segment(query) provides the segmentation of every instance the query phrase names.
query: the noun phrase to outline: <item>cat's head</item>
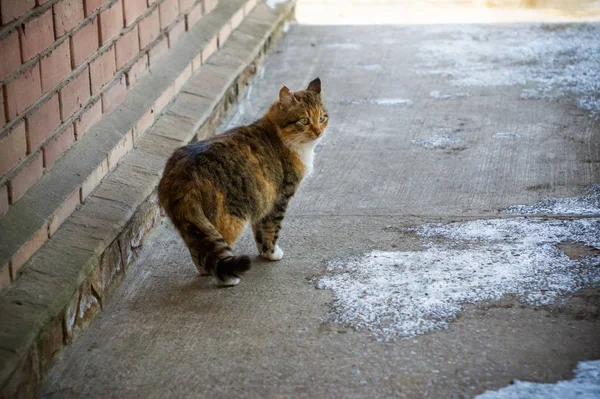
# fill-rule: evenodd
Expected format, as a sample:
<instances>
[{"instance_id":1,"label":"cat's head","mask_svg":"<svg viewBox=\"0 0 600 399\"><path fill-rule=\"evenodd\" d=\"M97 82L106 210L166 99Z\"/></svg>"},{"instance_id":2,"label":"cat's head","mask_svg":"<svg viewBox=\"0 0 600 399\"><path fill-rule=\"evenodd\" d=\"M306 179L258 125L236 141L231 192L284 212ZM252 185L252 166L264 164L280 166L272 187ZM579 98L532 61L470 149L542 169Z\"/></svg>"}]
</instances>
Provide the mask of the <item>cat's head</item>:
<instances>
[{"instance_id":1,"label":"cat's head","mask_svg":"<svg viewBox=\"0 0 600 399\"><path fill-rule=\"evenodd\" d=\"M273 120L277 125L279 133L286 144L291 146L299 144L305 144L319 139L323 134L328 122L328 113L322 101L321 92L321 82L318 77L308 85L307 89L302 91L292 92L284 85L279 93L279 98L273 106L270 112Z\"/></svg>"}]
</instances>

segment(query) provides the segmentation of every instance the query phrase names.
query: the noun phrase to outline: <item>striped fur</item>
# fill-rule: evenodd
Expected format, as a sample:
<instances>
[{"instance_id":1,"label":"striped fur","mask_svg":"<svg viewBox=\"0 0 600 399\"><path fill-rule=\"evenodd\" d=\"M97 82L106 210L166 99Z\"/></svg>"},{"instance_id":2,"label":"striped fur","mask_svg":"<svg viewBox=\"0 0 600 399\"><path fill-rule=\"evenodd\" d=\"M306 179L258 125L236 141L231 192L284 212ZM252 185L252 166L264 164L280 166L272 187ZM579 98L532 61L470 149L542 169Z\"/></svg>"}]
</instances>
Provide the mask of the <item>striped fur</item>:
<instances>
[{"instance_id":1,"label":"striped fur","mask_svg":"<svg viewBox=\"0 0 600 399\"><path fill-rule=\"evenodd\" d=\"M199 272L214 275L222 285L235 285L239 280L239 276L250 268L250 258L246 256L234 256L231 248L247 223L251 223L259 253L267 259L278 260L283 254L277 242L287 206L302 180L312 169L312 152L317 141L321 138L328 121L328 116L321 97L321 83L318 78L311 82L306 90L292 93L285 85L280 91L279 98L262 118L248 126L237 127L213 138L177 149L168 161L158 188L159 200L162 206L182 237Z\"/></svg>"}]
</instances>

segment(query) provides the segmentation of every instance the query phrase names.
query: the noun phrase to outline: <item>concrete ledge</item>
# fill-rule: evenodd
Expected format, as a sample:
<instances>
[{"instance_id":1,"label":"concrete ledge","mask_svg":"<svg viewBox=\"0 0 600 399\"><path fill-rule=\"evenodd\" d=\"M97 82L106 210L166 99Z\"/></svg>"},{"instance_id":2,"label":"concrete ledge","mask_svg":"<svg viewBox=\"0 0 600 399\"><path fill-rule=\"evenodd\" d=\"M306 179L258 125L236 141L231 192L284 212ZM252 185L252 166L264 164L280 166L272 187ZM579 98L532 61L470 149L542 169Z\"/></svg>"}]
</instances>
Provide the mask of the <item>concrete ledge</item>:
<instances>
[{"instance_id":1,"label":"concrete ledge","mask_svg":"<svg viewBox=\"0 0 600 399\"><path fill-rule=\"evenodd\" d=\"M219 47L223 47L231 32L255 6L257 0L222 0L216 9L202 18L200 23L195 24L177 44L166 59L160 61L128 91L124 101L113 111L105 116L88 131L54 166L51 172L42 177L19 201L14 204L0 221L0 269L8 264L14 281L20 273L20 269L26 262L58 228L80 203L84 202L103 177L118 164L119 160L133 148L188 80Z\"/></svg>"},{"instance_id":2,"label":"concrete ledge","mask_svg":"<svg viewBox=\"0 0 600 399\"><path fill-rule=\"evenodd\" d=\"M49 177L37 190L47 190L47 197L59 204L94 171L90 166L81 171L66 173L67 163L88 157L99 165L110 160L110 151L130 133L136 148L118 158L119 163L87 197L86 201L56 229L52 236L23 267L22 276L0 294L0 397L33 397L54 354L81 334L107 302L127 271L127 266L135 259L147 233L159 222L159 211L155 192L164 164L174 149L188 142L213 135L218 122L238 97L256 71L268 46L281 35L284 21L292 15L294 4L293 0L273 10L260 2L235 31L226 32L227 43L201 66L187 82L178 81L186 67L184 62L176 60L164 67L164 74L153 74L161 87L180 87L173 91L181 92L173 101L164 99L163 112L146 134L135 137L135 126L123 130L122 125L131 126L146 106L158 102L150 97L153 85L146 82L112 118L87 135L87 145L69 155L71 161L64 161L65 174L61 178ZM15 226L17 234L24 234L22 225L31 222L46 223L52 212L52 206L35 208L32 200L22 205L22 220L13 215L2 227L5 235ZM207 39L199 34L183 44L200 52ZM2 254L18 245L11 239L11 243L2 243ZM216 9L217 15L230 15L228 9ZM238 20L241 8L232 15ZM102 151L93 149L99 145Z\"/></svg>"}]
</instances>

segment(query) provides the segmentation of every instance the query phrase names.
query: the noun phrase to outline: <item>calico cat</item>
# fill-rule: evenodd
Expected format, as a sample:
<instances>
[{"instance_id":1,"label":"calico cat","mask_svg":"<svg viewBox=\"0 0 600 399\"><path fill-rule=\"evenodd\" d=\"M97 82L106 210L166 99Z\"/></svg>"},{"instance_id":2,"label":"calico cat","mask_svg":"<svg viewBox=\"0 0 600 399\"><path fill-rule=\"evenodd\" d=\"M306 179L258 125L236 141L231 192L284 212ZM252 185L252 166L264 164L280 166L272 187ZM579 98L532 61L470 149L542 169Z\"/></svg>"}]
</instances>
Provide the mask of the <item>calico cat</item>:
<instances>
[{"instance_id":1,"label":"calico cat","mask_svg":"<svg viewBox=\"0 0 600 399\"><path fill-rule=\"evenodd\" d=\"M249 256L234 256L231 247L238 238L247 222L251 223L258 251L264 258L275 261L282 258L283 252L277 243L282 222L288 204L302 180L312 171L314 150L328 123L328 114L321 97L321 82L319 77L310 83L305 91L292 92L283 85L278 98L262 118L248 126L237 127L213 138L182 147L176 150L168 161L158 187L159 201L186 244L198 272L211 274L224 286L237 285L241 274L249 269L251 262Z\"/></svg>"}]
</instances>

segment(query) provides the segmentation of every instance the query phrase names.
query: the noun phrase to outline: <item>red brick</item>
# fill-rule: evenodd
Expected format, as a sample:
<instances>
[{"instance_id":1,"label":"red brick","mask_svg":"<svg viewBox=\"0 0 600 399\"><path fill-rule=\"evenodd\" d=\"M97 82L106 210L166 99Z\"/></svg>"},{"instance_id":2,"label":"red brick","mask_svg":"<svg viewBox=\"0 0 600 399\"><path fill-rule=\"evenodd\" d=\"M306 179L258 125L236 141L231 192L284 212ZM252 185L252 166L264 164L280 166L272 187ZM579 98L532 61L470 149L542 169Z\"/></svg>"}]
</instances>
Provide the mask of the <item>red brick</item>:
<instances>
[{"instance_id":1,"label":"red brick","mask_svg":"<svg viewBox=\"0 0 600 399\"><path fill-rule=\"evenodd\" d=\"M70 44L72 59L72 67L76 68L80 65L99 48L98 27L96 17L92 21L73 34L70 40Z\"/></svg>"},{"instance_id":2,"label":"red brick","mask_svg":"<svg viewBox=\"0 0 600 399\"><path fill-rule=\"evenodd\" d=\"M6 184L2 184L0 187L0 217L6 214L8 210L9 206L8 195L8 188Z\"/></svg>"},{"instance_id":3,"label":"red brick","mask_svg":"<svg viewBox=\"0 0 600 399\"><path fill-rule=\"evenodd\" d=\"M187 27L188 30L202 17L203 13L203 5L204 4L200 3L195 6L194 6L186 17Z\"/></svg>"},{"instance_id":4,"label":"red brick","mask_svg":"<svg viewBox=\"0 0 600 399\"><path fill-rule=\"evenodd\" d=\"M192 75L192 71L193 71L192 65L187 64L189 65L175 78L173 85L175 93L179 93L184 85L189 80Z\"/></svg>"},{"instance_id":5,"label":"red brick","mask_svg":"<svg viewBox=\"0 0 600 399\"><path fill-rule=\"evenodd\" d=\"M80 0L62 0L53 5L54 25L56 38L58 38L69 32L84 20L83 2Z\"/></svg>"},{"instance_id":6,"label":"red brick","mask_svg":"<svg viewBox=\"0 0 600 399\"><path fill-rule=\"evenodd\" d=\"M92 62L90 63L90 67L91 89L93 93L97 92L102 86L111 81L116 72L116 63L114 46L111 46L108 50L103 53Z\"/></svg>"},{"instance_id":7,"label":"red brick","mask_svg":"<svg viewBox=\"0 0 600 399\"><path fill-rule=\"evenodd\" d=\"M3 89L0 85L0 130L6 123L6 119L4 103L4 98Z\"/></svg>"},{"instance_id":8,"label":"red brick","mask_svg":"<svg viewBox=\"0 0 600 399\"><path fill-rule=\"evenodd\" d=\"M13 256L11 262L12 264L13 280L17 278L19 269L24 265L31 256L40 249L43 244L47 241L48 237L48 229L47 225L45 225L32 235L29 239Z\"/></svg>"},{"instance_id":9,"label":"red brick","mask_svg":"<svg viewBox=\"0 0 600 399\"><path fill-rule=\"evenodd\" d=\"M215 9L217 5L219 0L203 0L204 4L204 14L207 14L211 12Z\"/></svg>"},{"instance_id":10,"label":"red brick","mask_svg":"<svg viewBox=\"0 0 600 399\"><path fill-rule=\"evenodd\" d=\"M21 198L31 186L41 178L43 174L43 168L42 153L40 152L33 156L31 160L19 170L14 178L8 183L9 185L10 199L12 205Z\"/></svg>"},{"instance_id":11,"label":"red brick","mask_svg":"<svg viewBox=\"0 0 600 399\"><path fill-rule=\"evenodd\" d=\"M103 178L108 174L109 169L108 162L108 157L102 161L102 162L87 178L84 182L81 188L81 200L84 201L98 185Z\"/></svg>"},{"instance_id":12,"label":"red brick","mask_svg":"<svg viewBox=\"0 0 600 399\"><path fill-rule=\"evenodd\" d=\"M85 109L79 118L75 122L75 134L77 140L83 136L89 129L92 125L99 121L102 115L102 104L100 99L93 104Z\"/></svg>"},{"instance_id":13,"label":"red brick","mask_svg":"<svg viewBox=\"0 0 600 399\"><path fill-rule=\"evenodd\" d=\"M87 17L93 13L95 11L100 8L105 4L109 2L109 0L84 0L85 16Z\"/></svg>"},{"instance_id":14,"label":"red brick","mask_svg":"<svg viewBox=\"0 0 600 399\"><path fill-rule=\"evenodd\" d=\"M18 18L26 13L30 10L34 8L35 4L35 0L0 0L1 18L3 24L7 23Z\"/></svg>"},{"instance_id":15,"label":"red brick","mask_svg":"<svg viewBox=\"0 0 600 399\"><path fill-rule=\"evenodd\" d=\"M100 41L101 45L105 44L112 38L118 34L123 27L123 13L121 0L118 0L108 9L104 11L99 15L100 31Z\"/></svg>"},{"instance_id":16,"label":"red brick","mask_svg":"<svg viewBox=\"0 0 600 399\"><path fill-rule=\"evenodd\" d=\"M179 0L179 9L181 13L183 13L189 10L195 4L196 0Z\"/></svg>"},{"instance_id":17,"label":"red brick","mask_svg":"<svg viewBox=\"0 0 600 399\"><path fill-rule=\"evenodd\" d=\"M116 63L117 69L119 69L130 61L136 56L139 51L138 28L136 25L132 30L119 38L116 42Z\"/></svg>"},{"instance_id":18,"label":"red brick","mask_svg":"<svg viewBox=\"0 0 600 399\"><path fill-rule=\"evenodd\" d=\"M202 54L202 64L206 63L209 58L218 50L218 37L215 37L209 41L205 46L202 51L201 56Z\"/></svg>"},{"instance_id":19,"label":"red brick","mask_svg":"<svg viewBox=\"0 0 600 399\"><path fill-rule=\"evenodd\" d=\"M9 34L0 40L0 54L2 54L2 62L0 62L0 81L4 79L15 71L21 64L21 59L19 43L19 39L17 31L14 31Z\"/></svg>"},{"instance_id":20,"label":"red brick","mask_svg":"<svg viewBox=\"0 0 600 399\"><path fill-rule=\"evenodd\" d=\"M113 170L117 165L121 158L133 149L133 136L132 131L128 131L125 135L113 148L109 153L108 158L108 165L110 170Z\"/></svg>"},{"instance_id":21,"label":"red brick","mask_svg":"<svg viewBox=\"0 0 600 399\"><path fill-rule=\"evenodd\" d=\"M160 22L161 28L163 30L175 20L179 14L178 0L166 0L159 4Z\"/></svg>"},{"instance_id":22,"label":"red brick","mask_svg":"<svg viewBox=\"0 0 600 399\"><path fill-rule=\"evenodd\" d=\"M40 107L35 110L26 118L27 134L27 139L28 153L34 152L50 135L59 125L61 120L60 115L60 110L58 94L55 94L45 103Z\"/></svg>"},{"instance_id":23,"label":"red brick","mask_svg":"<svg viewBox=\"0 0 600 399\"><path fill-rule=\"evenodd\" d=\"M87 102L90 97L90 82L89 80L88 67L83 72L73 79L65 86L60 90L61 112L61 117L63 121L68 118Z\"/></svg>"},{"instance_id":24,"label":"red brick","mask_svg":"<svg viewBox=\"0 0 600 399\"><path fill-rule=\"evenodd\" d=\"M62 132L45 144L43 149L44 161L44 167L47 169L51 169L56 161L72 146L75 141L75 137L73 124L69 124Z\"/></svg>"},{"instance_id":25,"label":"red brick","mask_svg":"<svg viewBox=\"0 0 600 399\"><path fill-rule=\"evenodd\" d=\"M250 14L255 7L257 2L257 0L248 0L245 5L244 8L244 12L246 16Z\"/></svg>"},{"instance_id":26,"label":"red brick","mask_svg":"<svg viewBox=\"0 0 600 399\"><path fill-rule=\"evenodd\" d=\"M167 53L169 49L168 45L168 41L166 37L163 37L149 52L149 64L151 68L161 57Z\"/></svg>"},{"instance_id":27,"label":"red brick","mask_svg":"<svg viewBox=\"0 0 600 399\"><path fill-rule=\"evenodd\" d=\"M224 44L228 38L232 31L232 28L230 23L228 23L221 28L218 35L218 43L220 49Z\"/></svg>"},{"instance_id":28,"label":"red brick","mask_svg":"<svg viewBox=\"0 0 600 399\"><path fill-rule=\"evenodd\" d=\"M148 68L148 58L147 54L145 54L136 61L126 73L127 79L127 86L131 86L141 78L147 72Z\"/></svg>"},{"instance_id":29,"label":"red brick","mask_svg":"<svg viewBox=\"0 0 600 399\"><path fill-rule=\"evenodd\" d=\"M19 162L25 158L27 147L26 141L25 122L21 122L8 132L4 137L0 138L0 177L1 177L14 168Z\"/></svg>"},{"instance_id":30,"label":"red brick","mask_svg":"<svg viewBox=\"0 0 600 399\"><path fill-rule=\"evenodd\" d=\"M161 113L165 108L173 99L175 97L174 84L172 84L162 92L155 101L153 107L156 113Z\"/></svg>"},{"instance_id":31,"label":"red brick","mask_svg":"<svg viewBox=\"0 0 600 399\"><path fill-rule=\"evenodd\" d=\"M185 33L185 21L183 18L182 20L175 24L169 32L168 31L169 48L173 48L175 45L179 40Z\"/></svg>"},{"instance_id":32,"label":"red brick","mask_svg":"<svg viewBox=\"0 0 600 399\"><path fill-rule=\"evenodd\" d=\"M51 237L71 214L75 211L77 207L80 203L80 191L81 190L77 189L68 197L58 210L55 211L50 220L48 232Z\"/></svg>"},{"instance_id":33,"label":"red brick","mask_svg":"<svg viewBox=\"0 0 600 399\"><path fill-rule=\"evenodd\" d=\"M39 63L37 63L32 67L25 71L19 76L4 86L6 91L5 95L6 97L7 119L12 121L17 116L21 114L39 98L42 93L41 88Z\"/></svg>"},{"instance_id":34,"label":"red brick","mask_svg":"<svg viewBox=\"0 0 600 399\"><path fill-rule=\"evenodd\" d=\"M138 25L139 33L139 44L141 49L143 49L155 40L160 34L160 25L159 12L157 7L148 17L141 20Z\"/></svg>"},{"instance_id":35,"label":"red brick","mask_svg":"<svg viewBox=\"0 0 600 399\"><path fill-rule=\"evenodd\" d=\"M137 18L145 12L147 8L147 4L146 0L123 0L124 15L125 25L128 26Z\"/></svg>"},{"instance_id":36,"label":"red brick","mask_svg":"<svg viewBox=\"0 0 600 399\"><path fill-rule=\"evenodd\" d=\"M10 273L10 269L8 263L7 263L0 268L0 289L4 288L10 285L11 280Z\"/></svg>"},{"instance_id":37,"label":"red brick","mask_svg":"<svg viewBox=\"0 0 600 399\"><path fill-rule=\"evenodd\" d=\"M125 78L126 77L122 76L112 84L106 91L102 93L102 113L109 113L121 103L124 99L126 95L127 90Z\"/></svg>"},{"instance_id":38,"label":"red brick","mask_svg":"<svg viewBox=\"0 0 600 399\"><path fill-rule=\"evenodd\" d=\"M49 91L66 78L71 73L71 62L69 40L64 40L61 44L54 49L52 51L48 56L42 58L40 63L41 69L42 90L44 93Z\"/></svg>"},{"instance_id":39,"label":"red brick","mask_svg":"<svg viewBox=\"0 0 600 399\"><path fill-rule=\"evenodd\" d=\"M155 115L154 108L152 107L147 111L142 116L137 122L133 129L133 135L134 143L137 143L139 140L153 124L155 120Z\"/></svg>"},{"instance_id":40,"label":"red brick","mask_svg":"<svg viewBox=\"0 0 600 399\"><path fill-rule=\"evenodd\" d=\"M244 18L244 11L242 8L231 17L231 23L232 29L235 29L240 25Z\"/></svg>"},{"instance_id":41,"label":"red brick","mask_svg":"<svg viewBox=\"0 0 600 399\"><path fill-rule=\"evenodd\" d=\"M27 61L31 59L48 48L54 41L54 33L52 16L52 12L49 8L46 12L38 17L28 21L21 25L19 30L21 43L23 61Z\"/></svg>"}]
</instances>

